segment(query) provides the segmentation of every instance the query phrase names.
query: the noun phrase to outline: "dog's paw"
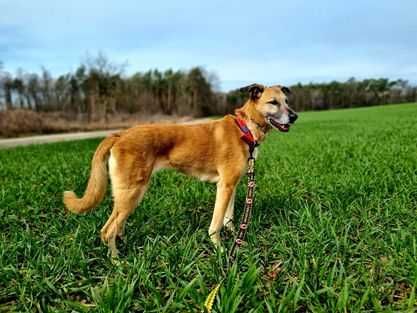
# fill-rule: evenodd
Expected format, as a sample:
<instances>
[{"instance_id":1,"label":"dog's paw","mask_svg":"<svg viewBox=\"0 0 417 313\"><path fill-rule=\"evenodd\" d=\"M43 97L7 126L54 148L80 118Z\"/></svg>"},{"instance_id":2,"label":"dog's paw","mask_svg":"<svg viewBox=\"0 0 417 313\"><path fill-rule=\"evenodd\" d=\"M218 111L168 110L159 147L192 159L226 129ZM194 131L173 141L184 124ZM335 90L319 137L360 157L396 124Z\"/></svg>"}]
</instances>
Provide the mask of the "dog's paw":
<instances>
[{"instance_id":1,"label":"dog's paw","mask_svg":"<svg viewBox=\"0 0 417 313\"><path fill-rule=\"evenodd\" d=\"M236 230L235 226L231 223L227 224L227 226L226 224L225 229L233 235L236 235Z\"/></svg>"},{"instance_id":2,"label":"dog's paw","mask_svg":"<svg viewBox=\"0 0 417 313\"><path fill-rule=\"evenodd\" d=\"M108 254L112 261L113 263L113 260L117 260L119 257L119 252L118 250L113 248L109 248L108 250Z\"/></svg>"},{"instance_id":3,"label":"dog's paw","mask_svg":"<svg viewBox=\"0 0 417 313\"><path fill-rule=\"evenodd\" d=\"M111 263L115 266L120 266L122 263L118 257L111 257Z\"/></svg>"},{"instance_id":4,"label":"dog's paw","mask_svg":"<svg viewBox=\"0 0 417 313\"><path fill-rule=\"evenodd\" d=\"M234 235L236 232L236 231L235 227L233 223L233 219L231 218L225 218L223 222L224 227L226 230Z\"/></svg>"},{"instance_id":5,"label":"dog's paw","mask_svg":"<svg viewBox=\"0 0 417 313\"><path fill-rule=\"evenodd\" d=\"M221 242L217 242L217 243L213 245L214 252L217 253L221 254L225 253L225 249L223 245L222 246Z\"/></svg>"}]
</instances>

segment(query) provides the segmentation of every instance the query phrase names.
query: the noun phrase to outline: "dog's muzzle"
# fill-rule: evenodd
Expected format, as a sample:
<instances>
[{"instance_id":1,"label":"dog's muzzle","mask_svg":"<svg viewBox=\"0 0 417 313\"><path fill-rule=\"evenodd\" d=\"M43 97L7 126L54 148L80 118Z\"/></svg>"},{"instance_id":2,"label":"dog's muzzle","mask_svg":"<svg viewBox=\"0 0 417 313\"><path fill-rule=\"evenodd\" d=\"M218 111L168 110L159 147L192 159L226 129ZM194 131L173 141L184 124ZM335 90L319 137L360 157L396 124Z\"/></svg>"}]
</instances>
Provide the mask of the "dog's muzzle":
<instances>
[{"instance_id":1,"label":"dog's muzzle","mask_svg":"<svg viewBox=\"0 0 417 313\"><path fill-rule=\"evenodd\" d=\"M290 125L294 123L297 120L298 116L293 110L289 109L288 112L288 122L286 123L281 123L279 119L273 116L268 116L267 119L268 123L273 127L276 129L277 129L282 132L288 132L290 128Z\"/></svg>"},{"instance_id":2,"label":"dog's muzzle","mask_svg":"<svg viewBox=\"0 0 417 313\"><path fill-rule=\"evenodd\" d=\"M283 124L279 122L279 120L271 116L267 118L268 122L273 128L277 129L282 132L288 132L290 127L290 124Z\"/></svg>"}]
</instances>

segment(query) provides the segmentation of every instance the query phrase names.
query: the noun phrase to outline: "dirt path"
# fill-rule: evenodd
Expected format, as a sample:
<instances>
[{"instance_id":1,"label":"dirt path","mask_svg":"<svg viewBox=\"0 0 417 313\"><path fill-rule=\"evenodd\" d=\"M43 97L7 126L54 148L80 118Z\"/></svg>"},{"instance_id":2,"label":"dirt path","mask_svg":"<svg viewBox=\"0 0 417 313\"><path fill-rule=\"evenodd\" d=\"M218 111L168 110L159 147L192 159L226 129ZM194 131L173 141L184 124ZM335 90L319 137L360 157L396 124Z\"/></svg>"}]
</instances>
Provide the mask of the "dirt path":
<instances>
[{"instance_id":1,"label":"dirt path","mask_svg":"<svg viewBox=\"0 0 417 313\"><path fill-rule=\"evenodd\" d=\"M18 138L0 139L0 149L16 147L17 146L24 146L28 145L50 143L57 142L78 140L103 137L116 132L120 129L115 129L113 130L91 131L87 132L65 133L60 134L42 135L26 137ZM202 118L183 123L186 124L192 124L212 120L209 118Z\"/></svg>"},{"instance_id":2,"label":"dirt path","mask_svg":"<svg viewBox=\"0 0 417 313\"><path fill-rule=\"evenodd\" d=\"M94 138L104 137L120 130L105 130L103 131L80 132L74 133L66 133L60 134L44 135L25 137L20 138L0 139L0 149L6 148L10 148L18 146L22 146L36 144L40 144L57 142L87 139Z\"/></svg>"}]
</instances>

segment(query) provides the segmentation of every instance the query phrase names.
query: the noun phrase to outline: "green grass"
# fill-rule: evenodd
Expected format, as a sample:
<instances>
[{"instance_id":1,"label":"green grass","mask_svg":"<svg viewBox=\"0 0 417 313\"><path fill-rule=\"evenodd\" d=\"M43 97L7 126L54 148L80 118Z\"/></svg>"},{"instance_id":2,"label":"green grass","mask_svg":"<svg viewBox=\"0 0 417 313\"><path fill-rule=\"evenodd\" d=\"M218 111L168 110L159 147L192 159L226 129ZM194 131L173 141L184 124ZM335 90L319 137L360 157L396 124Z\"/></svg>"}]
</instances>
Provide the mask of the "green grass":
<instances>
[{"instance_id":1,"label":"green grass","mask_svg":"<svg viewBox=\"0 0 417 313\"><path fill-rule=\"evenodd\" d=\"M254 213L246 247L240 251L238 262L227 274L214 305L214 312L369 312L414 311L416 307L417 259L417 104L410 104L348 110L303 113L289 134L272 133L261 147L257 165L257 189ZM89 171L89 161L99 140L90 140L4 150L0 152L0 311L81 312L199 312L208 293L225 274L226 255L214 252L207 235L215 194L215 186L197 181L171 171L161 172L153 178L150 189L141 205L129 219L126 229L127 241L119 243L121 256L119 264L113 264L107 255L107 249L99 240L99 230L111 212L110 196L91 214L77 216L65 212L61 200L62 190L75 189L80 195L84 190ZM237 217L241 214L245 193L245 183L240 184L237 196ZM232 239L226 232L223 236L226 249L230 247Z\"/></svg>"}]
</instances>

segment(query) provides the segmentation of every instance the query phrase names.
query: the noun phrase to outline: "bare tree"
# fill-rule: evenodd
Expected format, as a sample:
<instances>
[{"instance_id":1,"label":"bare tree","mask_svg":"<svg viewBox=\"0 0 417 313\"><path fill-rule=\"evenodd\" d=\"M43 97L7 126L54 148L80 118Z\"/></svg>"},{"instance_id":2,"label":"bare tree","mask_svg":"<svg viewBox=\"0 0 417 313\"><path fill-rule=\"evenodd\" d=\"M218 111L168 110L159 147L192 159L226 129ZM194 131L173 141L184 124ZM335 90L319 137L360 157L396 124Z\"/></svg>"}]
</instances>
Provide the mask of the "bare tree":
<instances>
[{"instance_id":1,"label":"bare tree","mask_svg":"<svg viewBox=\"0 0 417 313\"><path fill-rule=\"evenodd\" d=\"M1 110L5 109L6 105L4 89L5 78L5 74L3 71L3 63L4 62L0 61L0 110Z\"/></svg>"},{"instance_id":2,"label":"bare tree","mask_svg":"<svg viewBox=\"0 0 417 313\"><path fill-rule=\"evenodd\" d=\"M115 105L113 97L116 94L115 89L118 79L124 71L125 65L112 63L101 51L97 56L93 57L89 55L86 56L85 66L88 72L86 80L88 102L88 120L90 121L105 118L106 114L110 107L114 107Z\"/></svg>"},{"instance_id":3,"label":"bare tree","mask_svg":"<svg viewBox=\"0 0 417 313\"><path fill-rule=\"evenodd\" d=\"M47 110L51 110L52 108L52 98L51 93L53 86L53 80L51 75L47 69L43 67L41 68L40 85L40 93L42 100L42 104L43 108Z\"/></svg>"},{"instance_id":4,"label":"bare tree","mask_svg":"<svg viewBox=\"0 0 417 313\"><path fill-rule=\"evenodd\" d=\"M32 100L33 105L30 108L36 111L40 110L40 87L39 76L35 73L28 75L27 82L27 92L29 96Z\"/></svg>"},{"instance_id":5,"label":"bare tree","mask_svg":"<svg viewBox=\"0 0 417 313\"><path fill-rule=\"evenodd\" d=\"M10 77L12 76L7 73L6 74L3 81L4 90L5 98L5 102L6 110L12 110L13 106L12 94L13 90L14 87L12 78Z\"/></svg>"}]
</instances>

